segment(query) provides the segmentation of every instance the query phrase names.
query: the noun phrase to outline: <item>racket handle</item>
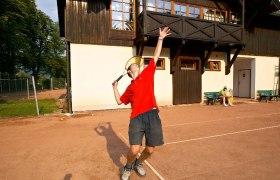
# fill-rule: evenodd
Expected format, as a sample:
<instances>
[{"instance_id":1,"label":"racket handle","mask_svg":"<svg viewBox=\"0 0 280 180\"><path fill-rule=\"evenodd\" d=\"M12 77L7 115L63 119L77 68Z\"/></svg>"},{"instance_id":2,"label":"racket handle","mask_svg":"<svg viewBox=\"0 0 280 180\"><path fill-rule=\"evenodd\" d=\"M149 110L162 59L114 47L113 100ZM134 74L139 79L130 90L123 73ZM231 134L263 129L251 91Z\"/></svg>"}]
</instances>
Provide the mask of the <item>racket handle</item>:
<instances>
[{"instance_id":1,"label":"racket handle","mask_svg":"<svg viewBox=\"0 0 280 180\"><path fill-rule=\"evenodd\" d=\"M120 77L116 79L117 83L123 76L122 74ZM115 83L112 83L113 86Z\"/></svg>"},{"instance_id":2,"label":"racket handle","mask_svg":"<svg viewBox=\"0 0 280 180\"><path fill-rule=\"evenodd\" d=\"M122 75L117 79L116 80L117 82L124 76Z\"/></svg>"}]
</instances>

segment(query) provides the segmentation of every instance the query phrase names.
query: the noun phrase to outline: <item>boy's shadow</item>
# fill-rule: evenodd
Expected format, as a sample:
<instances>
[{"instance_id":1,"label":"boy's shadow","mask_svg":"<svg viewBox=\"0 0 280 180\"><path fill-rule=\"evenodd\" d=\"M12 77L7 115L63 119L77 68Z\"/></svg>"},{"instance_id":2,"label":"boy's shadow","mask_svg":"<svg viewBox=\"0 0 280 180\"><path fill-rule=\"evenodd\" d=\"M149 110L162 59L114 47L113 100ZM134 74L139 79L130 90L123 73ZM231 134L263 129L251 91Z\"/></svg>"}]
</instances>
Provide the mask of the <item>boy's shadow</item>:
<instances>
[{"instance_id":1,"label":"boy's shadow","mask_svg":"<svg viewBox=\"0 0 280 180\"><path fill-rule=\"evenodd\" d=\"M126 159L128 149L127 145L119 138L112 128L111 124L110 122L106 122L104 123L99 123L98 127L97 127L94 129L97 133L98 135L103 136L106 138L107 144L107 150L110 157L117 167L119 167L119 168L120 174L122 170L124 165L121 161L121 158L124 156Z\"/></svg>"}]
</instances>

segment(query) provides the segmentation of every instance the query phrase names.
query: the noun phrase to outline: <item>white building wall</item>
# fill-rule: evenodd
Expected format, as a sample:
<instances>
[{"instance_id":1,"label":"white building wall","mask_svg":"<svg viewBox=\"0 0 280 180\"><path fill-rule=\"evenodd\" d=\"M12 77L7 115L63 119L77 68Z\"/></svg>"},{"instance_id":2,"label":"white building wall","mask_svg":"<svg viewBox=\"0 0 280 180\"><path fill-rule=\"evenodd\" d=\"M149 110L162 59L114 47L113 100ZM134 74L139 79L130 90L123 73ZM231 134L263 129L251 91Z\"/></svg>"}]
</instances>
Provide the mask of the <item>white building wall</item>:
<instances>
[{"instance_id":1,"label":"white building wall","mask_svg":"<svg viewBox=\"0 0 280 180\"><path fill-rule=\"evenodd\" d=\"M253 58L251 65L252 69L252 76L254 83L255 84L252 84L251 90L252 98L257 98L257 91L260 90L273 90L274 83L275 77L275 67L278 66L279 66L279 57L275 57L255 56L249 56L241 55L238 57L249 58Z\"/></svg>"},{"instance_id":2,"label":"white building wall","mask_svg":"<svg viewBox=\"0 0 280 180\"><path fill-rule=\"evenodd\" d=\"M126 106L122 105L117 105L114 96L112 86L112 82L120 76L123 72L126 61L132 56L135 55L135 50L131 47L108 46L77 44L71 44L71 69L72 91L72 105L73 111L98 110L103 109L130 108L130 104ZM167 57L165 63L166 70L157 70L155 77L155 94L157 99L158 105L168 105L172 104L172 76L169 74L170 70L169 49L163 49L161 56ZM119 91L121 95L130 83L131 80L127 75L119 81ZM154 48L146 48L142 56L152 56L153 54Z\"/></svg>"},{"instance_id":3,"label":"white building wall","mask_svg":"<svg viewBox=\"0 0 280 180\"><path fill-rule=\"evenodd\" d=\"M204 96L204 92L215 92L219 91L225 86L232 89L233 87L233 68L232 66L230 74L226 75L225 74L226 57L226 53L214 52L210 55L209 61L213 60L214 61L220 61L221 63L221 71L205 71L202 75L202 101L203 103Z\"/></svg>"}]
</instances>

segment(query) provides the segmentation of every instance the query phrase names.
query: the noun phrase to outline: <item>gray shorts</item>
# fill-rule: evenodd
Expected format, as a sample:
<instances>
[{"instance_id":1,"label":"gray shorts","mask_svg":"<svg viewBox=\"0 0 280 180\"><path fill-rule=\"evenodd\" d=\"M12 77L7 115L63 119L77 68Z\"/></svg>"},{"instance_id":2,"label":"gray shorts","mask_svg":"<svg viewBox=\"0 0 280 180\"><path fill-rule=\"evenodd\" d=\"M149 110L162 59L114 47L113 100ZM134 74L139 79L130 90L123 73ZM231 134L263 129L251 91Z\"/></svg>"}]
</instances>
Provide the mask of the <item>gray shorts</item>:
<instances>
[{"instance_id":1,"label":"gray shorts","mask_svg":"<svg viewBox=\"0 0 280 180\"><path fill-rule=\"evenodd\" d=\"M154 147L157 146L164 144L163 139L162 126L161 121L159 117L158 112L156 109L154 109L139 115L131 120L129 126L129 139L130 145L141 145L144 134L145 134L146 144L146 146Z\"/></svg>"}]
</instances>

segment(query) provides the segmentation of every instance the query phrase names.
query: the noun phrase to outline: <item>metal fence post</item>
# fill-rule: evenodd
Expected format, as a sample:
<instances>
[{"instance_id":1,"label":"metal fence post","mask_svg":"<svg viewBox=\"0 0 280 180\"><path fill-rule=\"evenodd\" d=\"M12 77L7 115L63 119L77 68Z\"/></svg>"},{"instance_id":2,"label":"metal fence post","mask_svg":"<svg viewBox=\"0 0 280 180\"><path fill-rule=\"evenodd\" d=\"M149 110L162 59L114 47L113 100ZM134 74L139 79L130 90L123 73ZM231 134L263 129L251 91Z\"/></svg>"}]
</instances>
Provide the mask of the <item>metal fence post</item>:
<instances>
[{"instance_id":1,"label":"metal fence post","mask_svg":"<svg viewBox=\"0 0 280 180\"><path fill-rule=\"evenodd\" d=\"M35 98L36 108L38 117L39 115L38 102L36 93L36 89L34 77L33 75L32 78L33 86Z\"/></svg>"}]
</instances>

